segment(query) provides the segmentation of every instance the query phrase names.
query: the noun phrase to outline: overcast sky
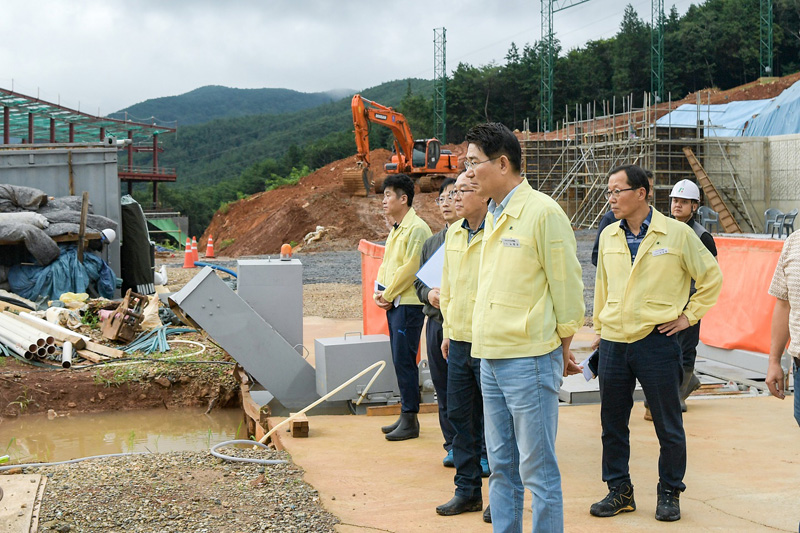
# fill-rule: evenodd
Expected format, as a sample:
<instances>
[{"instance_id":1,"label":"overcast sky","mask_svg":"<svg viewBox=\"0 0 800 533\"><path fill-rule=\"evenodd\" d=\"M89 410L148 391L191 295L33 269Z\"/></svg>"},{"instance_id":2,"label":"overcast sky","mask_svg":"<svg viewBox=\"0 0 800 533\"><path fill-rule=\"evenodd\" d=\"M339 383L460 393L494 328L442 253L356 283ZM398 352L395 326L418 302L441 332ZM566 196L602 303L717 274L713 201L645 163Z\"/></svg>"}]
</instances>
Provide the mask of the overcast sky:
<instances>
[{"instance_id":1,"label":"overcast sky","mask_svg":"<svg viewBox=\"0 0 800 533\"><path fill-rule=\"evenodd\" d=\"M501 65L512 41L520 48L541 38L539 0L270 0L3 0L3 13L0 19L0 86L94 114L104 115L147 99L181 94L208 84L242 88L286 88L306 92L343 88L361 90L388 81L410 77L433 78L433 28L446 27L448 75L462 62L478 66L494 61ZM651 0L593 0L554 14L554 29L565 50L582 46L585 42L613 36L618 30L626 3L632 4L642 19L649 22ZM667 0L666 9L674 4L682 15L695 0Z\"/></svg>"}]
</instances>

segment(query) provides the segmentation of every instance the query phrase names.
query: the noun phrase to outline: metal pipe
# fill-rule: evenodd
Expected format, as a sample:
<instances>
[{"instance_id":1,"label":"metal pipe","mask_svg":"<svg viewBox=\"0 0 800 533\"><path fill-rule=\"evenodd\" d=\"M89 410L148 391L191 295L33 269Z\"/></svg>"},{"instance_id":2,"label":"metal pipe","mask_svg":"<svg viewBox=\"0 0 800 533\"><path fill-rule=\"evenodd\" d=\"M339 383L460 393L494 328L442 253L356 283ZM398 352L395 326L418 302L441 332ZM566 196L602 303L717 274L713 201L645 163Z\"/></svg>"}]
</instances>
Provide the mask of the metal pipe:
<instances>
[{"instance_id":1,"label":"metal pipe","mask_svg":"<svg viewBox=\"0 0 800 533\"><path fill-rule=\"evenodd\" d=\"M61 359L63 368L67 369L71 368L72 364L72 359L73 349L72 342L66 341L63 346Z\"/></svg>"}]
</instances>

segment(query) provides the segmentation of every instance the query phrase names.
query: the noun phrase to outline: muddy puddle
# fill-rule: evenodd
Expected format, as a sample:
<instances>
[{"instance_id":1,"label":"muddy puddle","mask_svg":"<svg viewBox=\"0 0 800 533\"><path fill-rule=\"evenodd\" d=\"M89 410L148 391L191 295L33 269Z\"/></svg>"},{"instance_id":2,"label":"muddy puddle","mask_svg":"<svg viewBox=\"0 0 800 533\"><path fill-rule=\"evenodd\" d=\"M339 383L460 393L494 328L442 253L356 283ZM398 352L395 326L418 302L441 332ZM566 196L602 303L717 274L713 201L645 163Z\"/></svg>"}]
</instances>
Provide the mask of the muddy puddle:
<instances>
[{"instance_id":1,"label":"muddy puddle","mask_svg":"<svg viewBox=\"0 0 800 533\"><path fill-rule=\"evenodd\" d=\"M171 409L167 410L125 411L78 414L50 417L46 414L27 415L14 419L5 419L0 426L0 455L9 454L12 463L51 462L96 455L129 452L161 452L206 450L218 442L239 438L246 439L246 426L243 422L242 410L236 409L215 410L206 415L202 409Z\"/></svg>"}]
</instances>

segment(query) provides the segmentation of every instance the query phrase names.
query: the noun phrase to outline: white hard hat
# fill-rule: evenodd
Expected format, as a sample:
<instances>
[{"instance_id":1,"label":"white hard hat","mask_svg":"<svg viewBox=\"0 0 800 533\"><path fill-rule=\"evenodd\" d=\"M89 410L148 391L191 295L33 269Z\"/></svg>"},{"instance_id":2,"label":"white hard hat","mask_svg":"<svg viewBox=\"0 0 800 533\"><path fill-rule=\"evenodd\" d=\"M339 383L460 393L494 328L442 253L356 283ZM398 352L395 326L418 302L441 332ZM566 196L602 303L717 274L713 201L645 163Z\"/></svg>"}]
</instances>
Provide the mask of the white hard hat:
<instances>
[{"instance_id":1,"label":"white hard hat","mask_svg":"<svg viewBox=\"0 0 800 533\"><path fill-rule=\"evenodd\" d=\"M116 232L112 229L108 228L101 231L102 236L102 240L107 244L109 244L113 242L116 238Z\"/></svg>"},{"instance_id":2,"label":"white hard hat","mask_svg":"<svg viewBox=\"0 0 800 533\"><path fill-rule=\"evenodd\" d=\"M670 198L680 198L698 201L700 201L700 192L698 186L690 180L684 179L675 184L670 194Z\"/></svg>"}]
</instances>

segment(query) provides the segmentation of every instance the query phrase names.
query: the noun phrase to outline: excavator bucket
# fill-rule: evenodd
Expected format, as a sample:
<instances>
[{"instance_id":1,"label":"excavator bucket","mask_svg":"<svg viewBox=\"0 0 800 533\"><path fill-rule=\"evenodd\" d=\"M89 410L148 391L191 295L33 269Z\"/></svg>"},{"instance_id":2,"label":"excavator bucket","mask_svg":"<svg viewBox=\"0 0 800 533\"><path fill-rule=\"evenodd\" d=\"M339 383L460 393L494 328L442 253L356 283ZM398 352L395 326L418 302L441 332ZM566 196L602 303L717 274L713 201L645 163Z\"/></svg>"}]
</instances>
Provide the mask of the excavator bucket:
<instances>
[{"instance_id":1,"label":"excavator bucket","mask_svg":"<svg viewBox=\"0 0 800 533\"><path fill-rule=\"evenodd\" d=\"M371 172L365 169L356 168L345 169L343 176L343 188L344 192L352 196L368 196L370 188L370 180Z\"/></svg>"}]
</instances>

